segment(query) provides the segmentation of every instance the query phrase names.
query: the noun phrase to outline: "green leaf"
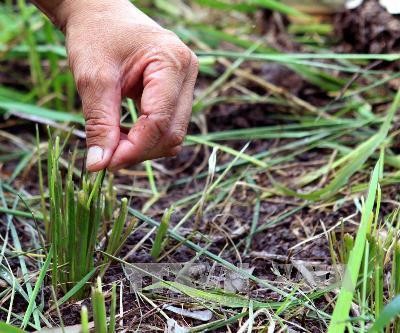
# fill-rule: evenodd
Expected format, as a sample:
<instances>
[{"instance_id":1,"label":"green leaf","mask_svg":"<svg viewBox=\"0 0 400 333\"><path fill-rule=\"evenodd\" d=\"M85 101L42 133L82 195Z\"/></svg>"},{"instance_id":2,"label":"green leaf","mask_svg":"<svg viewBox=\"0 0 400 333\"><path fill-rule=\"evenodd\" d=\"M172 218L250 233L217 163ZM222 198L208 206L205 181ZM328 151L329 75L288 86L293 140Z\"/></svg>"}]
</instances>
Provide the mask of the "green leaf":
<instances>
[{"instance_id":1,"label":"green leaf","mask_svg":"<svg viewBox=\"0 0 400 333\"><path fill-rule=\"evenodd\" d=\"M68 112L57 111L37 106L34 105L17 102L8 101L0 100L0 109L3 109L7 111L12 112L22 113L35 116L42 118L51 120L55 121L70 122L74 122L84 124L84 120L82 116Z\"/></svg>"},{"instance_id":2,"label":"green leaf","mask_svg":"<svg viewBox=\"0 0 400 333\"><path fill-rule=\"evenodd\" d=\"M22 325L21 325L23 329L25 329L27 325L31 315L34 309L35 301L36 298L42 285L48 269L53 255L53 247L51 247L49 251L45 262L40 272L33 291L30 297L30 300L23 319Z\"/></svg>"},{"instance_id":3,"label":"green leaf","mask_svg":"<svg viewBox=\"0 0 400 333\"><path fill-rule=\"evenodd\" d=\"M285 194L298 197L304 199L313 201L317 200L326 199L337 193L344 185L348 183L349 178L362 168L364 164L376 150L385 140L392 124L392 121L396 112L400 106L400 89L396 95L394 100L388 111L387 115L384 122L378 132L367 140L354 149L344 157L340 159L341 163L347 162L337 171L335 178L327 185L323 188L306 194L296 192L272 180L275 186Z\"/></svg>"},{"instance_id":4,"label":"green leaf","mask_svg":"<svg viewBox=\"0 0 400 333\"><path fill-rule=\"evenodd\" d=\"M60 299L57 302L57 306L61 306L63 304L76 294L79 290L84 287L86 283L90 280L96 271L96 268L95 268L92 270L81 280L72 288ZM56 307L54 306L53 306L52 309Z\"/></svg>"},{"instance_id":5,"label":"green leaf","mask_svg":"<svg viewBox=\"0 0 400 333\"><path fill-rule=\"evenodd\" d=\"M366 242L367 236L370 232L371 223L373 219L373 211L378 185L381 164L383 160L379 159L373 171L370 182L366 201L363 207L360 225L356 237L353 249L350 253L348 263L344 275L339 295L333 312L331 321L328 329L328 333L341 333L345 331L346 325L349 318L349 313L353 297L359 274Z\"/></svg>"},{"instance_id":6,"label":"green leaf","mask_svg":"<svg viewBox=\"0 0 400 333\"><path fill-rule=\"evenodd\" d=\"M86 306L82 306L81 311L81 333L89 333L89 328L88 315L88 311Z\"/></svg>"},{"instance_id":7,"label":"green leaf","mask_svg":"<svg viewBox=\"0 0 400 333\"><path fill-rule=\"evenodd\" d=\"M170 208L165 211L163 216L161 220L160 226L158 227L157 232L151 251L151 255L154 259L158 258L162 250L162 245L164 240L167 233L168 228L172 212L173 212L174 207L172 205Z\"/></svg>"},{"instance_id":8,"label":"green leaf","mask_svg":"<svg viewBox=\"0 0 400 333\"><path fill-rule=\"evenodd\" d=\"M385 328L389 323L390 325L391 320L400 315L400 295L397 296L391 300L391 302L386 305L383 310L379 316L375 321L373 325L368 331L368 333L378 333L385 329Z\"/></svg>"},{"instance_id":9,"label":"green leaf","mask_svg":"<svg viewBox=\"0 0 400 333\"><path fill-rule=\"evenodd\" d=\"M97 283L97 287L92 289L92 304L95 327L95 329L96 333L107 333L107 320L105 303L105 299L101 286L101 282L100 278L98 278Z\"/></svg>"},{"instance_id":10,"label":"green leaf","mask_svg":"<svg viewBox=\"0 0 400 333\"><path fill-rule=\"evenodd\" d=\"M2 322L0 322L0 332L3 333L23 333L26 332L22 330L6 323Z\"/></svg>"},{"instance_id":11,"label":"green leaf","mask_svg":"<svg viewBox=\"0 0 400 333\"><path fill-rule=\"evenodd\" d=\"M177 282L172 281L164 282L166 281L161 281L154 284L143 289L146 290L151 290L159 288L166 288L178 292L182 293L194 299L199 299L218 305L231 308L243 308L248 307L251 300L253 303L254 308L277 308L282 304L279 302L261 302L256 300L252 300L239 295L231 293L227 293L222 291L216 290L213 291L209 290L202 290L182 284Z\"/></svg>"}]
</instances>

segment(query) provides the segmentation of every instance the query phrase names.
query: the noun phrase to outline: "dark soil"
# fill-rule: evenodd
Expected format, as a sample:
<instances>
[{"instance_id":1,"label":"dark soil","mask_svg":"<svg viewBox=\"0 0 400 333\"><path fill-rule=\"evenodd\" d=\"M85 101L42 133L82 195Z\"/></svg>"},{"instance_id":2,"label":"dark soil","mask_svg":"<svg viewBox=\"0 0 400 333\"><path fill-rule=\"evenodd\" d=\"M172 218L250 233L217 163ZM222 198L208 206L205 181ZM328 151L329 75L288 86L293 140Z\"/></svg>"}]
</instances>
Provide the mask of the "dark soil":
<instances>
[{"instance_id":1,"label":"dark soil","mask_svg":"<svg viewBox=\"0 0 400 333\"><path fill-rule=\"evenodd\" d=\"M390 14L374 0L368 0L356 9L350 11L346 11L335 16L335 25L337 36L341 42L338 50L342 52L377 53L395 53L400 51L400 22L399 17Z\"/></svg>"},{"instance_id":2,"label":"dark soil","mask_svg":"<svg viewBox=\"0 0 400 333\"><path fill-rule=\"evenodd\" d=\"M306 208L255 235L249 250L245 255L238 257L237 253L244 253L245 243L251 224L256 196L255 191L239 185L231 198L228 206L219 205L204 214L197 234L191 235L197 243L234 264L244 263L253 268L256 276L279 280L273 270L277 263L286 264L292 259L301 259L330 265L330 251L325 235L292 250L291 248L308 237L324 233L322 222L327 230L342 219L355 213L353 201L347 201L336 209ZM398 52L400 47L400 20L386 13L375 1L368 1L356 10L341 13L334 16L335 28L341 44L336 47L341 51L375 53ZM165 208L191 194L203 190L206 181L205 177L195 179L196 175L207 170L206 161L211 151L196 150L190 145L176 158L158 161L168 172L156 172L157 184L168 189L164 196L145 214L159 221ZM205 113L208 132L278 124L279 120L268 117L269 110L276 110L276 106L260 105L218 105ZM129 332L140 326L140 331L155 331L153 327L164 327L164 320L159 313L133 293L129 292L130 286L120 264L113 264L104 277L105 285L115 281L124 281L124 323ZM290 70L277 65L265 65L253 70L269 81L316 105L327 105L332 99ZM292 198L279 197L280 199L264 199L261 203L258 227L268 222L302 203ZM299 155L295 167L283 170L286 174L275 172L274 177L290 177L307 172L311 160L328 160L323 151ZM259 32L274 30L280 37L276 41L280 48L286 51L296 50L297 46L290 43L283 37L286 20L278 23L264 12L264 25ZM13 124L14 119L5 120L6 130L22 136L29 142L34 142L34 127L32 123ZM195 252L181 245L167 255L161 262L176 263L189 262L195 258ZM81 303L62 305L61 310L64 326L79 323ZM15 188L23 188L33 194L38 193L36 172L29 172L14 182ZM153 240L147 239L139 250L125 260L134 263L153 262L149 254ZM132 177L121 172L116 174L115 184L146 186L148 180L143 176ZM150 230L144 225L132 234L122 251L121 257L125 256ZM247 152L251 154L264 151L285 141L267 142L254 140ZM325 328L299 314L294 321L312 332L322 332ZM278 295L252 284L249 293L261 298L280 299ZM11 175L16 165L14 161L0 166L0 177L5 180ZM29 232L21 228L18 233L25 248L33 248ZM272 184L266 174L258 173L256 177L258 186L267 187ZM13 308L23 314L26 304L21 297L16 296ZM132 205L140 210L148 198L133 196ZM398 197L398 186L384 188L389 197ZM172 225L181 219L187 211L176 211L173 216ZM52 312L47 315L51 322L60 323L56 312ZM193 178L178 187L175 182L186 177ZM183 228L189 232L194 220L190 219ZM168 298L168 303L179 303L183 298ZM390 212L391 204L384 204L382 212ZM178 242L170 240L167 249L173 249ZM9 261L12 268L17 267L17 257ZM212 263L203 256L196 263ZM244 142L235 142L232 147L241 148ZM190 133L198 133L199 129L193 125ZM4 320L6 315L0 310L0 320ZM170 315L182 323L183 317ZM228 161L228 156L222 156L220 162ZM0 229L0 235L6 226L2 223ZM321 308L327 301L321 297ZM163 300L161 296L157 305L162 306ZM7 308L10 302L6 301L2 306ZM232 242L237 248L237 252L233 251ZM15 274L21 277L21 272L15 270ZM48 301L47 308L52 302ZM90 305L86 299L85 304Z\"/></svg>"}]
</instances>

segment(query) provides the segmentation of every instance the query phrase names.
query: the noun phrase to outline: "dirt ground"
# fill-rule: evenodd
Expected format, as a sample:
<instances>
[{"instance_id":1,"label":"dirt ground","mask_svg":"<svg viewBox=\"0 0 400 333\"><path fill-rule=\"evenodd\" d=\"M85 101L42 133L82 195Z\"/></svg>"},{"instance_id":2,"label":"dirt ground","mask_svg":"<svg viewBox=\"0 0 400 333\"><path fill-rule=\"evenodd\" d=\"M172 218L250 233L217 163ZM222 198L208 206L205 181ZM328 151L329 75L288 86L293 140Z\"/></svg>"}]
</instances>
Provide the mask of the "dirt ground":
<instances>
[{"instance_id":1,"label":"dirt ground","mask_svg":"<svg viewBox=\"0 0 400 333\"><path fill-rule=\"evenodd\" d=\"M284 288L285 282L276 273L276 263L287 264L293 259L311 261L323 264L331 264L331 253L324 229L328 230L344 218L357 213L354 203L351 199L345 201L339 206L328 208L315 204L301 209L255 235L249 249L245 251L245 238L248 234L253 216L255 203L258 193L253 189L243 186L238 182L228 201L224 201L206 210L196 233L190 233L195 219L189 219L181 230L212 252L236 265L246 264L252 268L255 275L267 278ZM382 10L375 1L367 1L361 8L331 15L326 18L335 23L335 32L339 42L332 47L339 52L360 52L383 53L400 51L400 19ZM147 211L147 215L159 221L165 209L185 198L204 189L207 177L200 177L207 168L207 162L211 150L190 145L176 158L156 161L155 173L158 185L167 190L157 202ZM203 129L193 123L188 132L195 135L205 128L210 132L281 124L279 119L267 117L271 109L276 113L279 105L242 105L222 104L205 111ZM317 87L305 81L293 71L278 65L262 65L249 63L247 69L312 104L318 106L328 105L333 99ZM139 325L149 331L161 331L160 327L164 327L164 318L136 294L127 292L124 297L124 325L130 332ZM327 151L320 149L298 155L294 162L276 166L271 171L272 178L285 180L290 186L290 179L316 169L327 163L330 157ZM258 226L267 223L303 204L302 200L283 196L263 199L260 204ZM139 228L130 236L120 256L128 255L126 261L134 263L154 262L150 255L152 242L149 238L134 253L129 254L138 242L142 241L150 229L142 222ZM301 46L289 40L285 27L285 18L272 16L265 12L261 15L266 35L274 33L277 46L283 51L301 51ZM203 256L196 260L196 252L172 240L168 244L168 251L161 261L167 263L184 263L192 260L196 263L213 263ZM28 142L33 142L34 130L32 123L10 118L0 124L2 130L20 136ZM147 183L146 177L137 168L115 174L115 184L139 187ZM37 181L33 167L14 182L14 188L23 188L33 195L38 193ZM325 328L320 322L306 317L307 309L291 317L291 321L312 332L323 332ZM62 305L61 310L64 325L79 324L81 303ZM290 140L253 140L246 152L251 155L282 145ZM120 264L113 264L104 277L104 284L122 280L125 291L130 290L130 284L127 280ZM251 295L279 300L280 296L251 283L248 291ZM266 173L257 171L253 176L259 188L270 188L273 184ZM0 176L4 181L13 173L15 163L1 164ZM132 206L140 210L149 198L132 195ZM29 231L18 229L25 248L30 248L32 244ZM398 198L399 186L387 186L383 189L387 197ZM190 206L174 212L172 226L184 216ZM13 307L23 312L26 304L17 294ZM246 143L238 140L223 143L239 149ZM229 155L221 154L218 159L218 166L230 161ZM322 307L332 307L327 298L321 297L317 304ZM57 312L48 313L48 319L53 323L59 323ZM383 202L382 212L390 212L393 208L391 202ZM169 298L169 303L182 304L182 296L175 295L176 299ZM336 229L337 237L355 230L351 228L344 230ZM208 79L200 77L198 87L209 85ZM311 242L295 246L314 235L321 235ZM253 174L252 167L246 169L234 172ZM17 267L17 256L9 262L12 268ZM180 316L170 314L178 321L190 321ZM6 81L9 74L1 73L1 80ZM156 305L161 306L163 299L161 294ZM5 320L5 313L0 311L0 320ZM0 223L0 234L4 231L5 225ZM233 333L237 327L235 323L230 329ZM385 69L385 63L375 65ZM49 287L44 297L50 297ZM87 299L84 303L90 308L90 303ZM199 320L190 324L202 324ZM227 328L221 328L221 332L226 332ZM249 85L248 89L258 89ZM17 217L16 223L17 229L19 224Z\"/></svg>"}]
</instances>

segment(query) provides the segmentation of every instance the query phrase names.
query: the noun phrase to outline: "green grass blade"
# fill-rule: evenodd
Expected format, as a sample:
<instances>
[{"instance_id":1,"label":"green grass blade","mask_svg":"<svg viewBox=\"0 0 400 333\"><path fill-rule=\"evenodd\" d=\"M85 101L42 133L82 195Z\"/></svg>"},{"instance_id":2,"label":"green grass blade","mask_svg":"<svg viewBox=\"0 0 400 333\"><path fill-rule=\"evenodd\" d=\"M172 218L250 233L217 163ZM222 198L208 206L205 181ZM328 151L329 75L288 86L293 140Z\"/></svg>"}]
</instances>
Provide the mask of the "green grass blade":
<instances>
[{"instance_id":1,"label":"green grass blade","mask_svg":"<svg viewBox=\"0 0 400 333\"><path fill-rule=\"evenodd\" d=\"M117 296L116 289L116 285L114 282L112 285L111 298L110 313L110 317L109 324L108 333L115 333L116 323L116 306Z\"/></svg>"},{"instance_id":2,"label":"green grass blade","mask_svg":"<svg viewBox=\"0 0 400 333\"><path fill-rule=\"evenodd\" d=\"M48 253L46 260L43 265L40 272L34 288L32 293L30 296L30 300L23 319L21 327L25 329L31 316L34 309L35 301L36 298L42 285L48 269L53 255L53 247L51 247Z\"/></svg>"},{"instance_id":3,"label":"green grass blade","mask_svg":"<svg viewBox=\"0 0 400 333\"><path fill-rule=\"evenodd\" d=\"M89 329L88 315L88 311L86 306L82 306L81 313L81 333L88 333L90 332Z\"/></svg>"},{"instance_id":4,"label":"green grass blade","mask_svg":"<svg viewBox=\"0 0 400 333\"><path fill-rule=\"evenodd\" d=\"M379 179L380 165L383 161L379 160L374 169L371 176L367 198L363 208L360 225L358 230L353 249L350 254L349 259L343 279L341 289L333 312L331 321L328 329L328 333L341 333L345 331L346 323L349 318L349 313L355 289L360 271L360 269L367 237L370 231L371 224L373 217L373 211L378 184Z\"/></svg>"},{"instance_id":5,"label":"green grass blade","mask_svg":"<svg viewBox=\"0 0 400 333\"><path fill-rule=\"evenodd\" d=\"M290 62L296 60L312 60L317 59L340 60L374 60L395 61L400 60L400 53L384 54L373 54L337 53L289 53L281 54L276 53L274 54L259 54L243 55L243 53L237 52L224 51L214 50L216 51L204 52L197 52L198 55L205 56L214 56L232 58L236 59L242 57L249 60L279 61L284 62Z\"/></svg>"},{"instance_id":6,"label":"green grass blade","mask_svg":"<svg viewBox=\"0 0 400 333\"><path fill-rule=\"evenodd\" d=\"M97 285L97 287L92 289L92 303L95 328L96 333L107 333L107 320L105 302L104 294L102 293L101 282L100 278L98 278Z\"/></svg>"},{"instance_id":7,"label":"green grass blade","mask_svg":"<svg viewBox=\"0 0 400 333\"><path fill-rule=\"evenodd\" d=\"M377 318L372 326L368 331L368 333L379 333L383 331L387 325L389 325L392 319L396 318L400 313L400 295L398 295L389 303L385 306L378 318Z\"/></svg>"},{"instance_id":8,"label":"green grass blade","mask_svg":"<svg viewBox=\"0 0 400 333\"><path fill-rule=\"evenodd\" d=\"M26 332L18 328L3 322L0 322L0 332L3 333L24 333Z\"/></svg>"},{"instance_id":9,"label":"green grass blade","mask_svg":"<svg viewBox=\"0 0 400 333\"><path fill-rule=\"evenodd\" d=\"M59 307L70 299L84 287L88 281L92 278L96 271L96 269L94 269L84 276L84 278L79 281L75 284L73 288L72 288L61 298L57 301L57 306ZM56 307L54 306L53 305L52 309Z\"/></svg>"},{"instance_id":10,"label":"green grass blade","mask_svg":"<svg viewBox=\"0 0 400 333\"><path fill-rule=\"evenodd\" d=\"M30 115L36 116L38 117L56 121L67 122L74 122L84 124L84 119L81 115L75 114L69 112L65 112L48 109L46 108L24 103L9 101L4 101L0 100L0 108L10 112L24 113Z\"/></svg>"},{"instance_id":11,"label":"green grass blade","mask_svg":"<svg viewBox=\"0 0 400 333\"><path fill-rule=\"evenodd\" d=\"M154 259L158 258L162 250L162 245L166 236L171 216L172 212L173 212L174 208L172 205L168 210L165 211L163 216L161 220L160 226L158 228L157 232L151 251L151 255Z\"/></svg>"},{"instance_id":12,"label":"green grass blade","mask_svg":"<svg viewBox=\"0 0 400 333\"><path fill-rule=\"evenodd\" d=\"M368 159L385 140L391 127L392 121L396 112L400 106L400 89L397 93L393 102L389 108L384 122L377 133L361 144L353 150L342 160L347 162L337 173L334 179L327 185L323 188L306 194L300 194L284 186L274 182L275 186L285 194L299 197L303 199L315 201L316 200L326 199L335 194L346 184L351 176L360 169Z\"/></svg>"}]
</instances>

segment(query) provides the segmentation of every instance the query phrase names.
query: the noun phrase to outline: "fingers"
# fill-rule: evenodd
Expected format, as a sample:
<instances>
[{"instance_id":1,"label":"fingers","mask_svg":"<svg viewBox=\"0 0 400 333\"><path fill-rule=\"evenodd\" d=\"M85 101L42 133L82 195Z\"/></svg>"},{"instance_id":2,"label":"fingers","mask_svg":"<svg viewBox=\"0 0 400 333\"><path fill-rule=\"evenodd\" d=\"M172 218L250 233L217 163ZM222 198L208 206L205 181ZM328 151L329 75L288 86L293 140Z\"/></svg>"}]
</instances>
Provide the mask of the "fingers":
<instances>
[{"instance_id":1,"label":"fingers","mask_svg":"<svg viewBox=\"0 0 400 333\"><path fill-rule=\"evenodd\" d=\"M190 67L189 72L186 78L181 92L177 110L172 121L169 133L168 134L169 137L176 137L170 141L180 147L183 143L185 137L192 113L193 95L194 88L196 81L198 73L198 62L197 57L193 54ZM164 148L168 149L168 146Z\"/></svg>"},{"instance_id":2,"label":"fingers","mask_svg":"<svg viewBox=\"0 0 400 333\"><path fill-rule=\"evenodd\" d=\"M83 110L85 118L85 124L87 148L88 148L86 166L89 171L98 171L107 167L116 148L120 139L120 110L121 95L116 76L107 74L105 70L95 72L88 68L84 73L76 76L77 87L82 100Z\"/></svg>"},{"instance_id":3,"label":"fingers","mask_svg":"<svg viewBox=\"0 0 400 333\"><path fill-rule=\"evenodd\" d=\"M136 123L129 133L126 140L121 140L119 145L116 150L109 165L109 169L114 170L124 166L138 163L145 160L175 154L180 150L179 146L183 140L190 114L194 80L187 80L188 73L192 72L191 68L193 55L185 46L186 55L178 61L156 61L149 64L146 68L143 75L143 92L140 104L141 106L141 115ZM181 125L181 132L176 134L171 132L175 122L177 113L182 113L182 117L179 121ZM196 61L193 65L196 70ZM179 110L183 108L186 110Z\"/></svg>"},{"instance_id":4,"label":"fingers","mask_svg":"<svg viewBox=\"0 0 400 333\"><path fill-rule=\"evenodd\" d=\"M176 110L174 114L169 128L164 136L160 141L149 153L144 159L145 160L153 159L163 157L172 157L177 155L181 150L190 120L192 111L193 97L193 92L198 72L198 66L197 59L194 57L191 64L188 75L186 77L181 90Z\"/></svg>"}]
</instances>

